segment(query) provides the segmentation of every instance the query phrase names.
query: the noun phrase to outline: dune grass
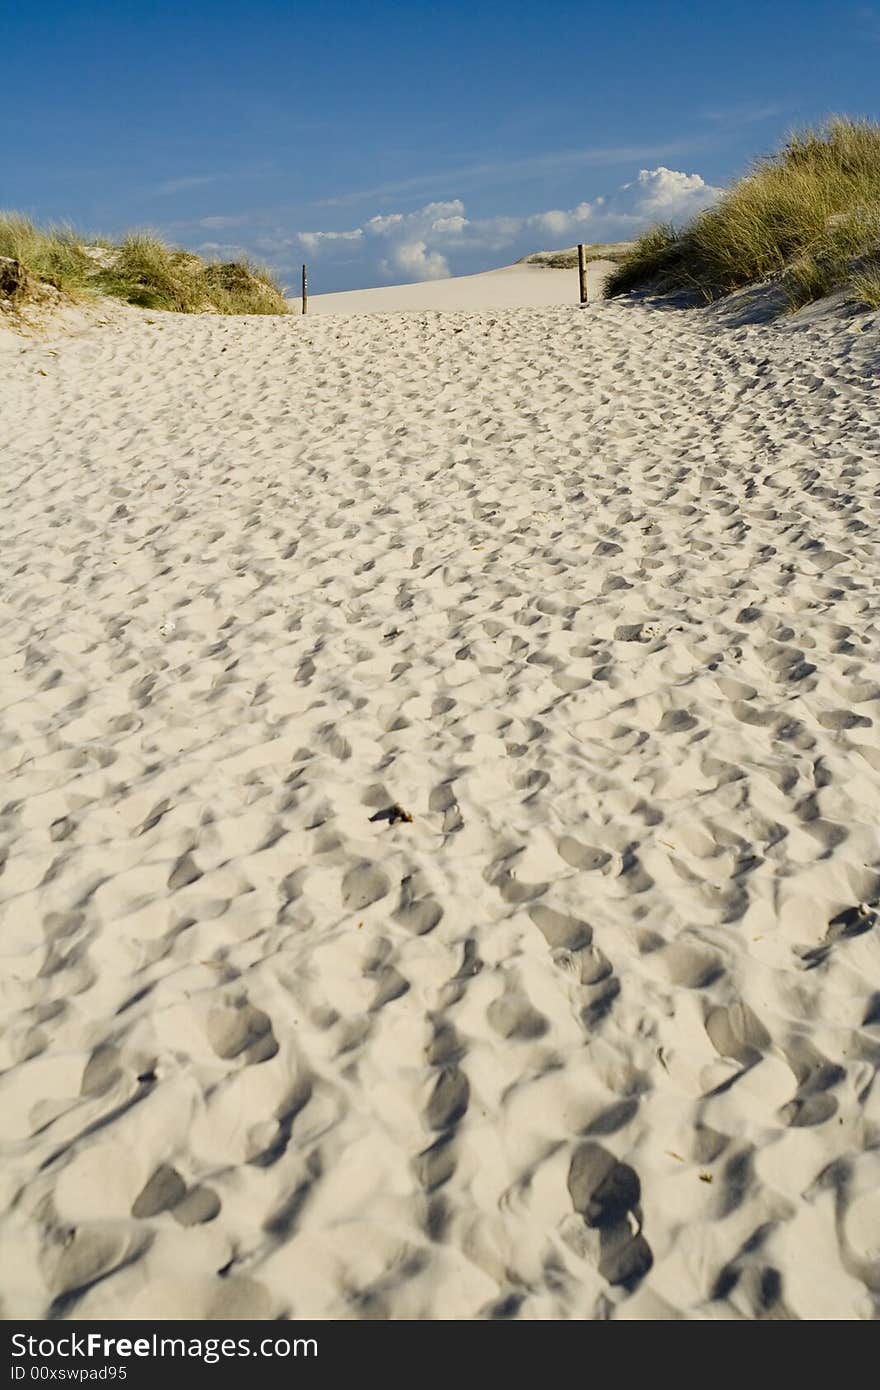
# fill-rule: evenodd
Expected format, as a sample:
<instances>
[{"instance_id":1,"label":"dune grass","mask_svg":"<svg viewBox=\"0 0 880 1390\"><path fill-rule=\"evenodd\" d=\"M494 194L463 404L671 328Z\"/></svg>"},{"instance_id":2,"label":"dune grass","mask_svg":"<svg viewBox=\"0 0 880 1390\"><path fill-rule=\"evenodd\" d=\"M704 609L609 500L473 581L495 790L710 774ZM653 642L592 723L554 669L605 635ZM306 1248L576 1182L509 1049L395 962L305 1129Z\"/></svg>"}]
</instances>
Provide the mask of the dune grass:
<instances>
[{"instance_id":1,"label":"dune grass","mask_svg":"<svg viewBox=\"0 0 880 1390\"><path fill-rule=\"evenodd\" d=\"M205 265L203 278L211 300L216 306L218 312L232 314L275 314L289 312L281 290L268 268L249 261L227 262L210 262Z\"/></svg>"},{"instance_id":2,"label":"dune grass","mask_svg":"<svg viewBox=\"0 0 880 1390\"><path fill-rule=\"evenodd\" d=\"M27 277L65 292L74 293L81 289L86 281L91 263L83 250L81 241L69 226L51 227L41 231L28 219L18 214L0 214L0 256L18 262Z\"/></svg>"},{"instance_id":3,"label":"dune grass","mask_svg":"<svg viewBox=\"0 0 880 1390\"><path fill-rule=\"evenodd\" d=\"M537 265L553 269L572 269L578 266L578 247L574 246L557 250L535 252L521 258L516 264ZM585 246L587 262L602 259L618 262L632 249L632 242L613 242L609 243L590 243Z\"/></svg>"},{"instance_id":4,"label":"dune grass","mask_svg":"<svg viewBox=\"0 0 880 1390\"><path fill-rule=\"evenodd\" d=\"M680 271L682 241L671 224L658 224L637 239L632 249L621 261L617 269L611 273L606 282L605 296L623 293L657 281L666 282Z\"/></svg>"},{"instance_id":5,"label":"dune grass","mask_svg":"<svg viewBox=\"0 0 880 1390\"><path fill-rule=\"evenodd\" d=\"M877 264L867 273L863 265L880 260L880 123L836 117L820 128L793 134L778 153L757 159L750 172L683 230L657 226L640 238L605 286L608 296L649 285L659 291L692 290L708 302L748 285L770 279L781 281L792 308L859 281L865 293L876 280Z\"/></svg>"},{"instance_id":6,"label":"dune grass","mask_svg":"<svg viewBox=\"0 0 880 1390\"><path fill-rule=\"evenodd\" d=\"M860 307L880 309L880 259L873 262L873 269L868 269L854 275L850 284L849 302Z\"/></svg>"},{"instance_id":7,"label":"dune grass","mask_svg":"<svg viewBox=\"0 0 880 1390\"><path fill-rule=\"evenodd\" d=\"M153 235L138 233L127 236L120 245L111 263L101 270L97 278L101 288L116 297L145 308L167 310L186 313L198 312L206 307L207 296L201 282L204 265L198 257L169 247Z\"/></svg>"},{"instance_id":8,"label":"dune grass","mask_svg":"<svg viewBox=\"0 0 880 1390\"><path fill-rule=\"evenodd\" d=\"M4 296L15 307L39 297L42 287L49 286L71 298L108 296L150 309L192 313L247 314L283 314L289 312L283 293L270 271L244 260L225 263L210 263L194 253L170 246L153 233L131 233L117 245L104 239L83 237L67 226L40 229L25 216L0 213L0 258L5 258Z\"/></svg>"}]
</instances>

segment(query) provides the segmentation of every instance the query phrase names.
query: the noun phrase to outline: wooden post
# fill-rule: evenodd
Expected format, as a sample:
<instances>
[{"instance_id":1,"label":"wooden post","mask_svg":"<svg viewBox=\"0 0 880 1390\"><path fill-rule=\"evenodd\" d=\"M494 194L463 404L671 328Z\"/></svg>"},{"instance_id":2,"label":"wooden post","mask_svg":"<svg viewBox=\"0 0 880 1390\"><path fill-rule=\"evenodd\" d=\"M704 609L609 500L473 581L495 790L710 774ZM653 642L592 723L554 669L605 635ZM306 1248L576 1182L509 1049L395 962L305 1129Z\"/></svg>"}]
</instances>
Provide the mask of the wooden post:
<instances>
[{"instance_id":1,"label":"wooden post","mask_svg":"<svg viewBox=\"0 0 880 1390\"><path fill-rule=\"evenodd\" d=\"M582 305L588 303L587 265L585 249L585 245L581 243L578 246L578 263L580 295L580 302Z\"/></svg>"},{"instance_id":2,"label":"wooden post","mask_svg":"<svg viewBox=\"0 0 880 1390\"><path fill-rule=\"evenodd\" d=\"M304 263L302 269L302 314L306 315L308 308L307 267Z\"/></svg>"}]
</instances>

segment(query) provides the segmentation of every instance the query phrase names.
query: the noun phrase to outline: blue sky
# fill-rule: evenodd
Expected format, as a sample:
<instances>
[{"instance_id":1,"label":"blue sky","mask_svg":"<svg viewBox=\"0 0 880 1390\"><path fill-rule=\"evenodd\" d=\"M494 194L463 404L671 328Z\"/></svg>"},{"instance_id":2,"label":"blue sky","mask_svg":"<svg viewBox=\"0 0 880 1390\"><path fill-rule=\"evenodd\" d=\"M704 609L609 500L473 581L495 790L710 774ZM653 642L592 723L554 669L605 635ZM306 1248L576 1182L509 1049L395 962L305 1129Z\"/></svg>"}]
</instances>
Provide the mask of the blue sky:
<instances>
[{"instance_id":1,"label":"blue sky","mask_svg":"<svg viewBox=\"0 0 880 1390\"><path fill-rule=\"evenodd\" d=\"M773 149L789 128L836 112L880 116L880 6L801 0L660 3L641 0L409 3L228 3L222 0L163 3L5 0L0 115L4 153L0 205L114 235L133 227L153 227L180 244L225 257L243 250L270 264L291 285L301 261L308 260L313 292L472 272L507 263L534 249L630 235L655 219L682 220L706 203L759 152Z\"/></svg>"}]
</instances>

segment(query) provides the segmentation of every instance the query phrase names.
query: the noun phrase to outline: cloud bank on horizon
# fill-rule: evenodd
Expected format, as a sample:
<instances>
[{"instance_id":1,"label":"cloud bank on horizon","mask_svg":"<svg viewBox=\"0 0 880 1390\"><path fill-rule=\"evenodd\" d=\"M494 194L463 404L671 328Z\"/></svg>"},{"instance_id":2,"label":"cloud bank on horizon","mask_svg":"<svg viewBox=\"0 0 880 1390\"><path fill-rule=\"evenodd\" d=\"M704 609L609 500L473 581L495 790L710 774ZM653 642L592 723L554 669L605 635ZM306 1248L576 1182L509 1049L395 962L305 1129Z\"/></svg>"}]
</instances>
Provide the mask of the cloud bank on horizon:
<instances>
[{"instance_id":1,"label":"cloud bank on horizon","mask_svg":"<svg viewBox=\"0 0 880 1390\"><path fill-rule=\"evenodd\" d=\"M539 249L557 247L581 239L593 242L629 239L656 222L682 223L713 203L723 191L698 175L661 167L643 170L613 193L582 202L570 209L555 209L531 214L470 219L462 199L428 203L417 210L374 215L356 227L339 230L304 230L290 236L262 236L257 243L262 253L288 261L296 251L311 261L362 266L365 280L408 282L435 279L492 267Z\"/></svg>"}]
</instances>

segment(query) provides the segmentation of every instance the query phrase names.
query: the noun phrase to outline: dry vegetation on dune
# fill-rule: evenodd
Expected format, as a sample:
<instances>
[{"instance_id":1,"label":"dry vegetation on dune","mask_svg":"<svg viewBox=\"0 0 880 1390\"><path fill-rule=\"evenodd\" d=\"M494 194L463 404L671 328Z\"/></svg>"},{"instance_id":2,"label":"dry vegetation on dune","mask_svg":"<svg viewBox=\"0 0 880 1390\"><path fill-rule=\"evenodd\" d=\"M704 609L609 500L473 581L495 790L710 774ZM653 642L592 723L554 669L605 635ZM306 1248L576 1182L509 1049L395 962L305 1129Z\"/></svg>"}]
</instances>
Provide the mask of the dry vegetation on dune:
<instances>
[{"instance_id":1,"label":"dry vegetation on dune","mask_svg":"<svg viewBox=\"0 0 880 1390\"><path fill-rule=\"evenodd\" d=\"M191 252L171 247L152 233L128 234L117 246L105 239L85 238L67 226L39 228L25 216L0 213L0 297L16 310L55 291L71 298L105 295L151 309L193 313L248 314L285 314L288 310L281 288L268 270L245 261L212 263Z\"/></svg>"},{"instance_id":2,"label":"dry vegetation on dune","mask_svg":"<svg viewBox=\"0 0 880 1390\"><path fill-rule=\"evenodd\" d=\"M578 267L578 248L575 246L553 251L539 251L521 258L518 264L537 265L553 269L570 269ZM621 262L633 249L634 243L627 241L605 243L590 243L585 246L587 263L600 259Z\"/></svg>"},{"instance_id":3,"label":"dry vegetation on dune","mask_svg":"<svg viewBox=\"0 0 880 1390\"><path fill-rule=\"evenodd\" d=\"M698 215L690 225L678 231L668 224L655 227L639 239L606 284L608 296L648 286L662 292L692 289L709 302L744 286L771 279L779 280L793 309L845 287L851 301L880 307L880 123L836 117L822 127L794 134L778 153L758 159L749 173L731 186L717 204Z\"/></svg>"}]
</instances>

